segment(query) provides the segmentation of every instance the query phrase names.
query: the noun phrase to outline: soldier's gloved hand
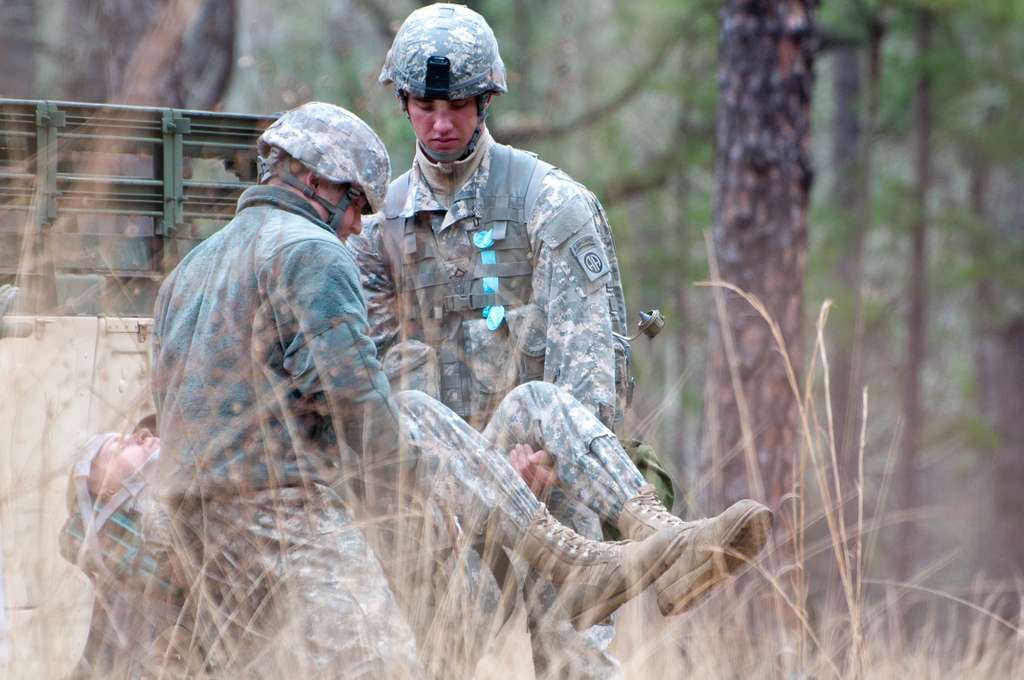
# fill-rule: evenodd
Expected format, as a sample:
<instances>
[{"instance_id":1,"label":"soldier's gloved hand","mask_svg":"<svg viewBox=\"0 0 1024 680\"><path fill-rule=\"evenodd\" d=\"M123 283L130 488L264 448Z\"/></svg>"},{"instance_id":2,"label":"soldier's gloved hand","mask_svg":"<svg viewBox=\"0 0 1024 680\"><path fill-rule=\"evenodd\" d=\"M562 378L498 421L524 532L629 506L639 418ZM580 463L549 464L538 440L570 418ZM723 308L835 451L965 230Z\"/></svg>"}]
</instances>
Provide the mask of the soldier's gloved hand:
<instances>
[{"instance_id":1,"label":"soldier's gloved hand","mask_svg":"<svg viewBox=\"0 0 1024 680\"><path fill-rule=\"evenodd\" d=\"M542 498L559 482L554 458L543 449L535 451L527 444L518 444L512 449L510 457L513 466L521 476L527 485L538 498Z\"/></svg>"}]
</instances>

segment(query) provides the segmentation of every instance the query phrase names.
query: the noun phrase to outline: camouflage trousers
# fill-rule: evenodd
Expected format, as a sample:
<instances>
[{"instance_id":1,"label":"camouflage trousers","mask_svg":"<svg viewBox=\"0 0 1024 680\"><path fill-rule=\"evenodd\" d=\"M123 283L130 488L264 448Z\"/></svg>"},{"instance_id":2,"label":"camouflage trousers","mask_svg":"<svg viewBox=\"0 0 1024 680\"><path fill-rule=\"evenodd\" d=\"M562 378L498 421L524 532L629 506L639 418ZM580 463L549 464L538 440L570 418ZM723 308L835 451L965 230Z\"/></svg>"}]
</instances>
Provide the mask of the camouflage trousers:
<instances>
[{"instance_id":1,"label":"camouflage trousers","mask_svg":"<svg viewBox=\"0 0 1024 680\"><path fill-rule=\"evenodd\" d=\"M615 522L624 502L636 494L644 480L614 436L588 409L562 390L547 383L527 383L507 394L483 433L478 432L441 403L418 391L399 392L394 397L402 418L404 453L410 463L397 469L415 469L413 486L426 505L383 513L384 517L406 516L405 529L390 528L390 544L380 551L394 589L421 642L421 653L430 668L438 658L470 672L486 647L486 639L500 625L503 612L492 575L477 570L482 534L497 533L511 543L527 527L540 504L507 459L514 444L523 443L549 451L555 457L561 486L545 499L556 518L588 537L601 541L601 519ZM580 678L611 678L621 676L620 665L607 651L615 632L611 624L595 626L581 633L575 630L560 607L558 589L514 559L510 567L526 574L524 589L537 677ZM448 517L456 518L458 527L444 527ZM492 553L483 560L490 566L499 561ZM439 631L449 631L446 640L437 639ZM461 587L450 587L453 578Z\"/></svg>"},{"instance_id":2,"label":"camouflage trousers","mask_svg":"<svg viewBox=\"0 0 1024 680\"><path fill-rule=\"evenodd\" d=\"M482 434L441 403L419 391L402 391L393 396L402 418L403 452L409 464L396 466L399 470L414 469L412 486L422 503L379 514L383 517L402 517L406 520L387 523L388 544L379 550L394 590L420 641L421 656L434 676L468 678L507 611L490 567L505 576L510 569L523 578L537 677L610 679L622 675L619 663L606 652L615 633L612 625L600 625L578 633L561 607L559 591L515 557L514 546L541 505L507 459L513 444L523 442L558 455L560 479L575 481L573 496L559 488L545 500L556 517L596 540L601 540L600 516L584 504L589 503L603 514L616 519L624 501L636 494L643 481L613 435L580 403L550 384L532 383L510 392ZM454 518L455 526L446 526L446 518ZM487 550L496 543L506 550Z\"/></svg>"},{"instance_id":3,"label":"camouflage trousers","mask_svg":"<svg viewBox=\"0 0 1024 680\"><path fill-rule=\"evenodd\" d=\"M217 676L257 678L310 677L415 679L422 677L414 637L398 607L381 568L364 535L332 490L315 484L309 489L295 488L267 489L246 495L183 501L174 511L172 523L176 557L191 588L187 607L194 631L192 639L176 645L190 647L189 656L199 656Z\"/></svg>"},{"instance_id":4,"label":"camouflage trousers","mask_svg":"<svg viewBox=\"0 0 1024 680\"><path fill-rule=\"evenodd\" d=\"M545 449L555 460L559 483L569 505L587 510L600 518L615 523L625 501L635 496L645 480L616 437L590 410L566 392L550 383L530 382L515 387L501 402L483 432L485 438L498 450L509 451L518 443L528 444L534 449Z\"/></svg>"},{"instance_id":5,"label":"camouflage trousers","mask_svg":"<svg viewBox=\"0 0 1024 680\"><path fill-rule=\"evenodd\" d=\"M595 540L602 540L602 520L614 524L626 500L634 497L645 481L613 433L588 409L566 392L549 383L531 382L516 387L503 399L483 432L486 439L499 451L510 451L516 443L525 443L535 450L544 449L554 458L559 482L545 500L553 516L579 533ZM530 569L525 578L525 593L535 668L538 675L563 678L609 678L621 676L621 666L608 650L614 635L613 623L596 625L585 631L576 631L556 605L558 590L554 585Z\"/></svg>"},{"instance_id":6,"label":"camouflage trousers","mask_svg":"<svg viewBox=\"0 0 1024 680\"><path fill-rule=\"evenodd\" d=\"M509 462L507 452L493 444L456 414L438 401L419 391L403 391L393 396L401 417L403 451L409 463L401 467L414 469L414 479L411 484L417 495L472 526L459 528L464 533L483 531L485 523L489 529L506 540L521 537L542 505Z\"/></svg>"},{"instance_id":7,"label":"camouflage trousers","mask_svg":"<svg viewBox=\"0 0 1024 680\"><path fill-rule=\"evenodd\" d=\"M419 641L421 659L430 678L469 678L507 614L499 585L489 566L498 550L513 548L542 506L509 463L506 454L495 449L471 426L438 401L419 391L402 391L393 395L401 420L403 462L387 469L393 474L408 474L407 479L382 483L380 474L367 481L367 496L374 488L391 506L375 513L368 529L397 598Z\"/></svg>"}]
</instances>

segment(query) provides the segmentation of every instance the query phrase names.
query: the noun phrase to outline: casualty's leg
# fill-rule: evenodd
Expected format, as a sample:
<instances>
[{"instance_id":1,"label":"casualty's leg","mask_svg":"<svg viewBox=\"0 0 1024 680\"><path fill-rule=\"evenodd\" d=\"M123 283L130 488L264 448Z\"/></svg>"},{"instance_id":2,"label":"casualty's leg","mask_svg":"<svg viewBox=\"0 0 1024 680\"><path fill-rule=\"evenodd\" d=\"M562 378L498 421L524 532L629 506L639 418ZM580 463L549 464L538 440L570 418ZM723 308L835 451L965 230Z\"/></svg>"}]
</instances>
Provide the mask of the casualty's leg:
<instances>
[{"instance_id":1,"label":"casualty's leg","mask_svg":"<svg viewBox=\"0 0 1024 680\"><path fill-rule=\"evenodd\" d=\"M577 631L570 623L561 602L559 589L535 570L529 568L524 581L524 593L534 666L537 677L565 678L569 680L612 680L622 677L621 664L608 650L615 635L614 622L615 615L582 631ZM553 516L582 535L601 541L601 519L589 509L565 495L562 489L555 487L545 499Z\"/></svg>"},{"instance_id":2,"label":"casualty's leg","mask_svg":"<svg viewBox=\"0 0 1024 680\"><path fill-rule=\"evenodd\" d=\"M512 549L555 583L562 584L569 615L576 628L585 628L600 621L667 571L687 546L673 529L656 533L640 541L612 544L588 540L554 520L511 466L505 454L494 450L481 434L440 403L421 392L409 391L394 395L402 420L403 434L416 488L440 507L447 507L462 520L465 533L482 532L488 545Z\"/></svg>"},{"instance_id":3,"label":"casualty's leg","mask_svg":"<svg viewBox=\"0 0 1024 680\"><path fill-rule=\"evenodd\" d=\"M536 449L545 449L555 458L560 484L550 492L549 509L556 519L589 538L602 540L601 520L617 516L625 500L635 495L644 482L627 456L617 448L617 439L586 407L550 383L533 382L516 387L502 402L482 434L500 451L509 451L520 442ZM563 621L564 615L554 603L558 596L557 587L532 570L528 573L524 590L528 606L528 620L535 668L540 672L556 668L563 676L578 678L620 677L622 668L608 650L615 633L613 621L602 622L583 632L577 632Z\"/></svg>"},{"instance_id":4,"label":"casualty's leg","mask_svg":"<svg viewBox=\"0 0 1024 680\"><path fill-rule=\"evenodd\" d=\"M638 494L645 481L612 432L606 428L590 410L563 390L549 383L531 382L516 387L502 400L483 433L486 439L500 451L509 451L517 444L524 443L535 449L544 449L554 458L560 486L568 496L598 514L601 518L615 523L626 502Z\"/></svg>"},{"instance_id":5,"label":"casualty's leg","mask_svg":"<svg viewBox=\"0 0 1024 680\"><path fill-rule=\"evenodd\" d=\"M555 459L560 485L551 491L550 511L556 519L591 539L602 540L601 519L617 515L624 501L635 494L644 481L626 455L616 449L617 439L580 403L553 385L539 382L518 386L502 401L483 434L500 451L510 451L515 444L524 443L535 449L546 449ZM534 571L529 571L524 589L528 606L528 619L534 663L538 673L557 670L556 677L586 678L621 677L621 667L608 650L615 631L612 621L600 623L581 633L564 624L564 615L554 603L558 596L558 589Z\"/></svg>"},{"instance_id":6,"label":"casualty's leg","mask_svg":"<svg viewBox=\"0 0 1024 680\"><path fill-rule=\"evenodd\" d=\"M554 458L560 487L604 519L617 525L623 536L637 540L661 531L674 530L689 543L686 559L679 560L657 582L659 608L666 615L684 611L715 585L745 566L766 544L771 531L772 515L766 507L751 500L740 501L718 516L709 519L685 522L671 514L661 503L651 485L647 484L615 436L585 407L566 392L548 383L532 382L517 387L504 398L484 432L485 437L500 450L510 450L515 444L524 443L535 449L544 449Z\"/></svg>"}]
</instances>

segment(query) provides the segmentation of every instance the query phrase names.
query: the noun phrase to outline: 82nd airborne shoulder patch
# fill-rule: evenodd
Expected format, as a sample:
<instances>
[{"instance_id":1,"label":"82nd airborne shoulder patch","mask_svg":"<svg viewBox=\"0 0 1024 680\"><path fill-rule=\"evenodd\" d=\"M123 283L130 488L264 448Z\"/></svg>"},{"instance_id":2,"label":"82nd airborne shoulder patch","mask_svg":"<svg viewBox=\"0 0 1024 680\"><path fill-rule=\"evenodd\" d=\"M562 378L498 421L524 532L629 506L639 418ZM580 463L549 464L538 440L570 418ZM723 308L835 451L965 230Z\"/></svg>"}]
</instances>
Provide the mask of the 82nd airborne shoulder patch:
<instances>
[{"instance_id":1,"label":"82nd airborne shoulder patch","mask_svg":"<svg viewBox=\"0 0 1024 680\"><path fill-rule=\"evenodd\" d=\"M586 235L573 242L570 246L570 250L590 282L596 281L611 271L607 259L603 245L594 235Z\"/></svg>"}]
</instances>

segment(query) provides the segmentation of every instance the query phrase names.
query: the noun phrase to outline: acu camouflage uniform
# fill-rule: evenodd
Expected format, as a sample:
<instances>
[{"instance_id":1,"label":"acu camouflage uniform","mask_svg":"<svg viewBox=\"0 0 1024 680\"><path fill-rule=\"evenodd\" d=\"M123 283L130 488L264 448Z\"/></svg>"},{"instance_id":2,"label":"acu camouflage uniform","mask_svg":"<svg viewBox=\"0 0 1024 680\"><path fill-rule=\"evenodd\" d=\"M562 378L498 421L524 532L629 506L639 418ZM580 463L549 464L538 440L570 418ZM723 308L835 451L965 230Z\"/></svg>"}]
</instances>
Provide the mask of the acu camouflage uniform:
<instances>
[{"instance_id":1,"label":"acu camouflage uniform","mask_svg":"<svg viewBox=\"0 0 1024 680\"><path fill-rule=\"evenodd\" d=\"M625 308L612 233L603 210L591 192L533 154L492 142L482 121L467 159L436 163L418 143L413 168L392 183L382 211L364 221L362 234L348 240L359 263L373 339L393 387L425 390L486 434L504 430L503 422L491 420L503 398L518 385L539 380L561 387L583 404L575 414L588 413L592 422L568 421L559 439L537 442L568 472L549 501L553 516L582 534L600 540L602 515L613 523L619 507L636 494L645 480L613 437L600 440L609 446L590 447L586 429L600 418L607 434L621 421L631 393L629 345L618 337L626 335ZM477 98L478 110L485 105L484 94L506 92L505 73L494 37L484 18L462 6L436 4L413 12L403 24L387 57L379 80L394 84L399 96ZM542 584L539 605L530 608L535 664L542 673L560 648L580 657L579 676L607 677L618 672L618 663L605 651L613 633L611 626L595 626L587 642L562 622L545 614L556 594L550 584ZM442 54L449 69L442 93L430 59ZM525 399L519 406L539 409L547 399ZM545 412L535 409L528 417L540 420ZM471 173L460 183L451 180L467 170ZM598 471L615 471L614 483ZM595 502L588 509L581 497Z\"/></svg>"},{"instance_id":2,"label":"acu camouflage uniform","mask_svg":"<svg viewBox=\"0 0 1024 680\"><path fill-rule=\"evenodd\" d=\"M383 213L365 221L362 235L348 239L361 268L372 336L394 388L438 388L431 393L478 429L486 427L503 397L518 384L539 379L565 388L611 425L616 417L616 365L624 377L626 356L616 351L607 286L612 283L611 266L596 224L596 202L582 186L524 152L493 143L483 134L476 152L483 155L477 170L455 194L447 210L420 171L422 152L408 175L408 193L403 192L401 177L391 188ZM587 643L563 621L547 616L555 591L546 584L541 606L528 610L551 624L536 623L531 640L536 644L551 643L553 652L538 655L541 659L571 648L577 657L593 657L594 678L619 672L617 662L604 652L613 635L612 626L599 626L585 634L599 638ZM585 506L564 500L559 492L550 501L553 516L589 538L601 540L600 517ZM632 497L644 482L621 447L594 452L584 448L585 456L610 455L614 459L597 461L597 467L626 470L618 505ZM507 167L514 164L534 172L535 209L527 216L526 206L533 197L527 187L508 186L508 180L525 171ZM545 448L559 461L581 450L552 441ZM501 207L487 192L489 183L499 172L505 204ZM573 481L583 486L598 483L584 473ZM505 318L495 326L495 310ZM390 220L388 210L400 206ZM535 656L536 666L548 665Z\"/></svg>"}]
</instances>

